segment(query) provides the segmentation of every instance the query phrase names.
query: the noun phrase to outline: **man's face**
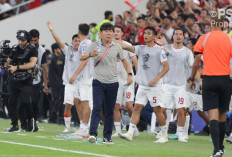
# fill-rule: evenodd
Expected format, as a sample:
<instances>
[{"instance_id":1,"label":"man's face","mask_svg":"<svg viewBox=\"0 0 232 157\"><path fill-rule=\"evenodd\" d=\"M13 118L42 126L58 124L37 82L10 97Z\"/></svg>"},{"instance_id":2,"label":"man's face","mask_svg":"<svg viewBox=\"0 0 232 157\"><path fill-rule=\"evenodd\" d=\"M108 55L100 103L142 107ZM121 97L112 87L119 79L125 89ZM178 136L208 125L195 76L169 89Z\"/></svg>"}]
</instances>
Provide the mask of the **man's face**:
<instances>
[{"instance_id":1,"label":"man's face","mask_svg":"<svg viewBox=\"0 0 232 157\"><path fill-rule=\"evenodd\" d=\"M211 27L209 25L205 25L205 33L207 33L211 32Z\"/></svg>"},{"instance_id":2,"label":"man's face","mask_svg":"<svg viewBox=\"0 0 232 157\"><path fill-rule=\"evenodd\" d=\"M80 42L80 38L76 37L72 40L72 44L74 48L74 49L78 49Z\"/></svg>"},{"instance_id":3,"label":"man's face","mask_svg":"<svg viewBox=\"0 0 232 157\"><path fill-rule=\"evenodd\" d=\"M24 49L26 46L28 42L27 41L27 40L18 39L18 44L21 49Z\"/></svg>"},{"instance_id":4,"label":"man's face","mask_svg":"<svg viewBox=\"0 0 232 157\"><path fill-rule=\"evenodd\" d=\"M114 31L112 30L102 30L104 31L100 31L100 34L102 38L102 40L107 41L111 41L113 37Z\"/></svg>"},{"instance_id":5,"label":"man's face","mask_svg":"<svg viewBox=\"0 0 232 157\"><path fill-rule=\"evenodd\" d=\"M37 37L32 37L31 41L29 42L32 44L34 44L38 49L39 45L39 38Z\"/></svg>"},{"instance_id":6,"label":"man's face","mask_svg":"<svg viewBox=\"0 0 232 157\"><path fill-rule=\"evenodd\" d=\"M177 19L177 24L178 26L182 25L182 22L181 17L177 17L176 21Z\"/></svg>"},{"instance_id":7,"label":"man's face","mask_svg":"<svg viewBox=\"0 0 232 157\"><path fill-rule=\"evenodd\" d=\"M120 28L116 27L114 29L114 38L117 40L121 39L121 38L123 34L123 33Z\"/></svg>"},{"instance_id":8,"label":"man's face","mask_svg":"<svg viewBox=\"0 0 232 157\"><path fill-rule=\"evenodd\" d=\"M207 16L207 12L208 11L204 10L202 12L201 10L201 15L199 15L203 18L205 18Z\"/></svg>"},{"instance_id":9,"label":"man's face","mask_svg":"<svg viewBox=\"0 0 232 157\"><path fill-rule=\"evenodd\" d=\"M109 18L107 18L111 21L113 21L113 14L109 15Z\"/></svg>"},{"instance_id":10,"label":"man's face","mask_svg":"<svg viewBox=\"0 0 232 157\"><path fill-rule=\"evenodd\" d=\"M55 54L58 56L62 54L62 51L58 48L57 48L52 51L54 51L54 55Z\"/></svg>"},{"instance_id":11,"label":"man's face","mask_svg":"<svg viewBox=\"0 0 232 157\"><path fill-rule=\"evenodd\" d=\"M147 44L148 43L152 41L154 41L155 37L155 35L154 35L152 30L148 29L146 29L144 33L144 40Z\"/></svg>"},{"instance_id":12,"label":"man's face","mask_svg":"<svg viewBox=\"0 0 232 157\"><path fill-rule=\"evenodd\" d=\"M191 50L193 50L193 46L191 41L189 40L187 45L185 46Z\"/></svg>"},{"instance_id":13,"label":"man's face","mask_svg":"<svg viewBox=\"0 0 232 157\"><path fill-rule=\"evenodd\" d=\"M195 20L191 18L188 18L186 21L186 23L188 27L192 27L195 22Z\"/></svg>"},{"instance_id":14,"label":"man's face","mask_svg":"<svg viewBox=\"0 0 232 157\"><path fill-rule=\"evenodd\" d=\"M176 30L173 36L173 40L175 44L176 43L179 44L184 42L184 35L182 30Z\"/></svg>"},{"instance_id":15,"label":"man's face","mask_svg":"<svg viewBox=\"0 0 232 157\"><path fill-rule=\"evenodd\" d=\"M171 20L167 18L165 18L163 24L166 26L170 26L171 24Z\"/></svg>"},{"instance_id":16,"label":"man's face","mask_svg":"<svg viewBox=\"0 0 232 157\"><path fill-rule=\"evenodd\" d=\"M137 21L138 28L141 29L145 26L145 21L142 19L141 19Z\"/></svg>"}]
</instances>

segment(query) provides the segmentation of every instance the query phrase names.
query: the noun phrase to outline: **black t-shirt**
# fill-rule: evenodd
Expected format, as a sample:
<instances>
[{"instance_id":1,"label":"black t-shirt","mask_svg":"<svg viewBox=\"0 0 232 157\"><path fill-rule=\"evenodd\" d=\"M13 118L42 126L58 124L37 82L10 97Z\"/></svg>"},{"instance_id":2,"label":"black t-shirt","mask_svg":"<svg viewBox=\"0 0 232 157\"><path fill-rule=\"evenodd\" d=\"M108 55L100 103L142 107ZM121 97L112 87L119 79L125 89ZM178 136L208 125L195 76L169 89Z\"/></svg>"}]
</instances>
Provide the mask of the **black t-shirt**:
<instances>
[{"instance_id":1,"label":"black t-shirt","mask_svg":"<svg viewBox=\"0 0 232 157\"><path fill-rule=\"evenodd\" d=\"M22 65L30 62L31 57L38 57L38 52L37 50L33 45L29 44L26 48L22 49L19 47L17 47L15 52L14 52L11 54L13 55L8 58L12 59L12 65Z\"/></svg>"},{"instance_id":2,"label":"black t-shirt","mask_svg":"<svg viewBox=\"0 0 232 157\"><path fill-rule=\"evenodd\" d=\"M46 64L47 62L47 54L45 53L43 53L41 62L41 66L42 64Z\"/></svg>"},{"instance_id":3,"label":"black t-shirt","mask_svg":"<svg viewBox=\"0 0 232 157\"><path fill-rule=\"evenodd\" d=\"M59 55L61 56L57 56L54 54L50 54L48 57L48 62L47 62L49 70L49 82L51 85L52 86L58 85L62 85L63 83L62 77L64 68L65 58L64 54Z\"/></svg>"}]
</instances>

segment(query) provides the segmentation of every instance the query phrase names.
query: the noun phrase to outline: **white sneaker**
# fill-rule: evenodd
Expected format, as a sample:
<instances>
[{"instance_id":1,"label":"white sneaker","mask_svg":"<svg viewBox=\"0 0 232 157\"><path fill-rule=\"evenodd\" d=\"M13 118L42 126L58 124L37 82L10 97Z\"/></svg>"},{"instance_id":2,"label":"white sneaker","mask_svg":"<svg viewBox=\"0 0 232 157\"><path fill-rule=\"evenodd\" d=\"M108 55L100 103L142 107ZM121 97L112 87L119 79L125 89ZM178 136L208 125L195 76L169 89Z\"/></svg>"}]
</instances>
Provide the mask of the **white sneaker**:
<instances>
[{"instance_id":1,"label":"white sneaker","mask_svg":"<svg viewBox=\"0 0 232 157\"><path fill-rule=\"evenodd\" d=\"M111 136L114 137L119 137L118 133L115 133Z\"/></svg>"},{"instance_id":2,"label":"white sneaker","mask_svg":"<svg viewBox=\"0 0 232 157\"><path fill-rule=\"evenodd\" d=\"M88 136L89 130L90 129L83 129L82 132L81 136Z\"/></svg>"},{"instance_id":3,"label":"white sneaker","mask_svg":"<svg viewBox=\"0 0 232 157\"><path fill-rule=\"evenodd\" d=\"M69 129L65 128L63 132L69 132Z\"/></svg>"},{"instance_id":4,"label":"white sneaker","mask_svg":"<svg viewBox=\"0 0 232 157\"><path fill-rule=\"evenodd\" d=\"M138 137L140 133L139 132L138 128L136 126L135 128L133 136L136 137Z\"/></svg>"},{"instance_id":5,"label":"white sneaker","mask_svg":"<svg viewBox=\"0 0 232 157\"><path fill-rule=\"evenodd\" d=\"M162 138L160 138L156 141L153 142L157 143L164 143L168 142L168 138L160 137Z\"/></svg>"},{"instance_id":6,"label":"white sneaker","mask_svg":"<svg viewBox=\"0 0 232 157\"><path fill-rule=\"evenodd\" d=\"M189 142L183 137L185 136L179 136L178 139L178 141L183 142Z\"/></svg>"},{"instance_id":7,"label":"white sneaker","mask_svg":"<svg viewBox=\"0 0 232 157\"><path fill-rule=\"evenodd\" d=\"M132 135L127 134L129 133L121 134L123 133L118 133L118 135L119 137L128 141L132 141Z\"/></svg>"},{"instance_id":8,"label":"white sneaker","mask_svg":"<svg viewBox=\"0 0 232 157\"><path fill-rule=\"evenodd\" d=\"M189 139L189 135L188 134L184 134L183 137L184 139L188 140Z\"/></svg>"},{"instance_id":9,"label":"white sneaker","mask_svg":"<svg viewBox=\"0 0 232 157\"><path fill-rule=\"evenodd\" d=\"M83 136L87 136L89 131L90 130L86 129L81 128L74 133L76 135Z\"/></svg>"},{"instance_id":10,"label":"white sneaker","mask_svg":"<svg viewBox=\"0 0 232 157\"><path fill-rule=\"evenodd\" d=\"M156 136L157 139L160 139L162 136L161 130Z\"/></svg>"},{"instance_id":11,"label":"white sneaker","mask_svg":"<svg viewBox=\"0 0 232 157\"><path fill-rule=\"evenodd\" d=\"M90 143L96 144L97 142L97 140L95 136L90 136L88 140Z\"/></svg>"}]
</instances>

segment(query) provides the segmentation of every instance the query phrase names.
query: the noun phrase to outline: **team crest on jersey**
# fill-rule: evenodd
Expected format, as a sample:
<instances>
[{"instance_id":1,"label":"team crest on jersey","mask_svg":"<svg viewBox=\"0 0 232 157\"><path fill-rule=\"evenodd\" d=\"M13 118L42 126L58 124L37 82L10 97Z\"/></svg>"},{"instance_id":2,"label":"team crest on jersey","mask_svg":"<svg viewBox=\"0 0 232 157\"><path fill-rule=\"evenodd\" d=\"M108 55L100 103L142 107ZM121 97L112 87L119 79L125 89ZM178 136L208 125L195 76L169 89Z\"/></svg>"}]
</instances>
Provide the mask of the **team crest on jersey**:
<instances>
[{"instance_id":1,"label":"team crest on jersey","mask_svg":"<svg viewBox=\"0 0 232 157\"><path fill-rule=\"evenodd\" d=\"M162 58L165 59L167 58L167 55L166 54L162 54Z\"/></svg>"},{"instance_id":2,"label":"team crest on jersey","mask_svg":"<svg viewBox=\"0 0 232 157\"><path fill-rule=\"evenodd\" d=\"M102 45L100 43L97 48L97 52L100 52L101 50Z\"/></svg>"},{"instance_id":3,"label":"team crest on jersey","mask_svg":"<svg viewBox=\"0 0 232 157\"><path fill-rule=\"evenodd\" d=\"M82 49L83 53L85 50L86 52L87 46L83 46Z\"/></svg>"}]
</instances>

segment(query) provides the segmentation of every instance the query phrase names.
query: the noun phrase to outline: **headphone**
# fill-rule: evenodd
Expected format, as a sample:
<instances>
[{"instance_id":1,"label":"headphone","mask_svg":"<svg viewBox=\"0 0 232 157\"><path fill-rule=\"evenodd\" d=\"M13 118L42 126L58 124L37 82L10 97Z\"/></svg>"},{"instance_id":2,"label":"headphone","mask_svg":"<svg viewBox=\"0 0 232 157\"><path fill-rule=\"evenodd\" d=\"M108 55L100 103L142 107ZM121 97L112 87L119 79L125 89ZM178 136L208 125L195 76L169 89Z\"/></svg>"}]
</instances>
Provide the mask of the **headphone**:
<instances>
[{"instance_id":1,"label":"headphone","mask_svg":"<svg viewBox=\"0 0 232 157\"><path fill-rule=\"evenodd\" d=\"M26 38L28 43L31 41L32 37L30 33L24 30L18 30L17 33L16 38L19 39L22 32L23 34L24 32L24 37Z\"/></svg>"}]
</instances>

